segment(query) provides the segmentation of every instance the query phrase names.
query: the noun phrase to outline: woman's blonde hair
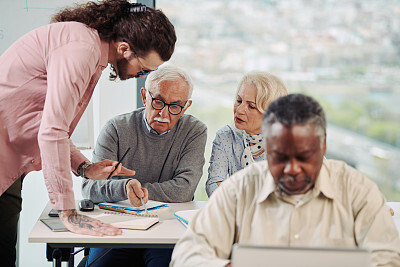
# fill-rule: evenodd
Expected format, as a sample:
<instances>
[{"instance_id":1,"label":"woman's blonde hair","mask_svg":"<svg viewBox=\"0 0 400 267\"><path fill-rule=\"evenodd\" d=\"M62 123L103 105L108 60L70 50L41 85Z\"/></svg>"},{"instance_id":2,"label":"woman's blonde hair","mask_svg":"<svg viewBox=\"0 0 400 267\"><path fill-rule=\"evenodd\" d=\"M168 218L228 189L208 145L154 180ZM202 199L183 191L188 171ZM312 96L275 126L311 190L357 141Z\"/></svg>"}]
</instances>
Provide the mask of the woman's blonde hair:
<instances>
[{"instance_id":1,"label":"woman's blonde hair","mask_svg":"<svg viewBox=\"0 0 400 267\"><path fill-rule=\"evenodd\" d=\"M263 113L271 102L279 97L288 95L289 93L286 87L282 81L277 77L267 72L257 71L253 71L244 75L244 76L239 83L238 88L237 86L236 97L243 84L247 83L248 84L252 84L256 87L257 91L256 100L256 105L258 110Z\"/></svg>"}]
</instances>

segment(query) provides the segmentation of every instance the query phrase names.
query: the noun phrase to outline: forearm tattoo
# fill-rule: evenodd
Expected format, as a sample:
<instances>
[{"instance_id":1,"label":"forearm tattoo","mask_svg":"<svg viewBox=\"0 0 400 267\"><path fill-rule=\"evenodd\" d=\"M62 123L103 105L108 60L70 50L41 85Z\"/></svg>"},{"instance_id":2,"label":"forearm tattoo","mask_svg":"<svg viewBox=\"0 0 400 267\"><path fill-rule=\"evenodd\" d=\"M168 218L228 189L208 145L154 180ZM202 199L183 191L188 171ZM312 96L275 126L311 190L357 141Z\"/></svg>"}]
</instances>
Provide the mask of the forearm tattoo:
<instances>
[{"instance_id":1,"label":"forearm tattoo","mask_svg":"<svg viewBox=\"0 0 400 267\"><path fill-rule=\"evenodd\" d=\"M66 210L64 215L61 211L61 216L66 217L67 221L71 224L77 227L82 228L92 229L97 228L101 228L103 224L95 226L92 223L95 221L92 218L78 214L76 210L74 209L72 210Z\"/></svg>"}]
</instances>

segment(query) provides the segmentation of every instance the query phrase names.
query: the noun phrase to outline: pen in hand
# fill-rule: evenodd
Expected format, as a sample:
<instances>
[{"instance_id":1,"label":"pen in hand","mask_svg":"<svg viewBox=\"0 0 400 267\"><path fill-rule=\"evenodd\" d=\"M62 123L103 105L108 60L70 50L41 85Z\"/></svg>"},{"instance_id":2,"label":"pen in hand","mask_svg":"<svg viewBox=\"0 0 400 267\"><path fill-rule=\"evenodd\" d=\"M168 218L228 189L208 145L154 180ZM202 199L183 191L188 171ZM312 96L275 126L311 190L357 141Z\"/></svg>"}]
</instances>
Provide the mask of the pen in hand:
<instances>
[{"instance_id":1,"label":"pen in hand","mask_svg":"<svg viewBox=\"0 0 400 267\"><path fill-rule=\"evenodd\" d=\"M118 167L121 163L124 158L127 154L130 149L130 146L123 155L117 164L114 169L109 175L107 178L108 180L111 176L112 177L113 174Z\"/></svg>"},{"instance_id":2,"label":"pen in hand","mask_svg":"<svg viewBox=\"0 0 400 267\"><path fill-rule=\"evenodd\" d=\"M144 202L142 198L140 198L141 202L145 209L145 214L148 214L146 204Z\"/></svg>"}]
</instances>

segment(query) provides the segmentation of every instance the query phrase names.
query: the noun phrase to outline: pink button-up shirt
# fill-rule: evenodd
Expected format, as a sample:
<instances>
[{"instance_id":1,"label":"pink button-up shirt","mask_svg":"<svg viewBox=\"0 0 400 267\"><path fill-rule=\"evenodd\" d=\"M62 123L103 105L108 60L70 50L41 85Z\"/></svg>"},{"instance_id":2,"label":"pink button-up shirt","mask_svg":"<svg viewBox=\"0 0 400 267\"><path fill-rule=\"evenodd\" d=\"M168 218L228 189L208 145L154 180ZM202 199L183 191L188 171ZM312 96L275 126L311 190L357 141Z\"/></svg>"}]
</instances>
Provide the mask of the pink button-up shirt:
<instances>
[{"instance_id":1,"label":"pink button-up shirt","mask_svg":"<svg viewBox=\"0 0 400 267\"><path fill-rule=\"evenodd\" d=\"M46 185L53 208L62 210L75 208L71 170L76 171L79 165L86 159L75 147L71 142L70 137L88 104L95 86L108 62L108 43L101 41L97 31L77 22L63 22L43 26L28 33L18 40L0 56L0 195L20 176L34 170L43 170Z\"/></svg>"}]
</instances>

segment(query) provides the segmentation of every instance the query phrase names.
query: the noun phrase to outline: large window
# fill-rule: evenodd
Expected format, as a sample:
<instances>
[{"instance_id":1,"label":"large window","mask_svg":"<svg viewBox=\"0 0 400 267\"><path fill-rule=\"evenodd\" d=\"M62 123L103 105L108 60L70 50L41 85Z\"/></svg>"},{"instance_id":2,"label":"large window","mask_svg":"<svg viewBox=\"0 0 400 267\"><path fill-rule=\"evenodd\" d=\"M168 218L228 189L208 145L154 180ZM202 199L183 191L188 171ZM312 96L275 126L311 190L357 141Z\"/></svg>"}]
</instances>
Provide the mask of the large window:
<instances>
[{"instance_id":1,"label":"large window","mask_svg":"<svg viewBox=\"0 0 400 267\"><path fill-rule=\"evenodd\" d=\"M193 103L189 111L208 125L208 138L204 174L196 192L196 199L207 199L204 188L212 142L218 129L232 122L234 93L238 82L244 73L253 70L269 71L282 79L291 92L301 92L313 96L322 103L328 118L328 158L342 159L376 182L387 199L393 201L400 201L400 27L400 2L387 0L291 0L251 1L225 0L199 1L158 0L155 5L164 11L176 27L178 42L171 62L185 68L195 80Z\"/></svg>"}]
</instances>

